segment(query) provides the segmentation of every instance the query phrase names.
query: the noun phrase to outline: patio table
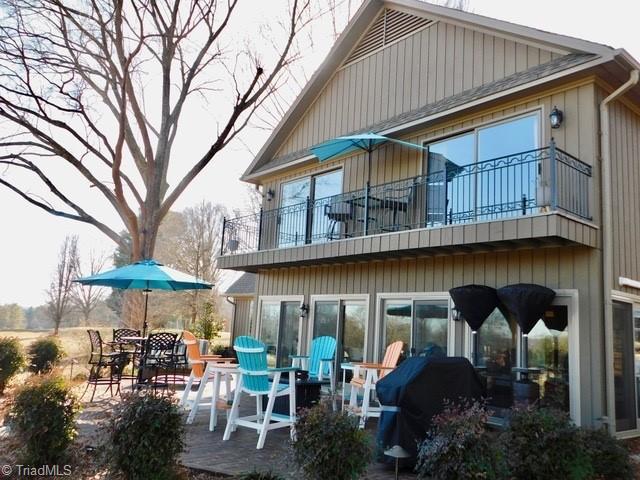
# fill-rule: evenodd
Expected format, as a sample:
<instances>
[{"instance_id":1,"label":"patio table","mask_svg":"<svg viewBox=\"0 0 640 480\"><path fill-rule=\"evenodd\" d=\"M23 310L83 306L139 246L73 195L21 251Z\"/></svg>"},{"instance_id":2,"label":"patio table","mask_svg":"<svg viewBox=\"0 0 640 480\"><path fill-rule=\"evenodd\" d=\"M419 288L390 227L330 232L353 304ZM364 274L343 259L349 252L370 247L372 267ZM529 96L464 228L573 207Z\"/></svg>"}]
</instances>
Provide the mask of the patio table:
<instances>
[{"instance_id":1,"label":"patio table","mask_svg":"<svg viewBox=\"0 0 640 480\"><path fill-rule=\"evenodd\" d=\"M217 409L220 398L220 384L222 377L224 377L226 386L225 403L229 401L230 388L231 384L231 376L236 375L236 380L239 373L239 365L234 363L228 363L236 360L229 358L221 358L211 361L207 361L204 373L197 392L196 400L188 416L186 424L190 424L194 421L198 408L197 406L211 375L214 375L213 388L209 428L210 431L214 431L217 424Z\"/></svg>"}]
</instances>

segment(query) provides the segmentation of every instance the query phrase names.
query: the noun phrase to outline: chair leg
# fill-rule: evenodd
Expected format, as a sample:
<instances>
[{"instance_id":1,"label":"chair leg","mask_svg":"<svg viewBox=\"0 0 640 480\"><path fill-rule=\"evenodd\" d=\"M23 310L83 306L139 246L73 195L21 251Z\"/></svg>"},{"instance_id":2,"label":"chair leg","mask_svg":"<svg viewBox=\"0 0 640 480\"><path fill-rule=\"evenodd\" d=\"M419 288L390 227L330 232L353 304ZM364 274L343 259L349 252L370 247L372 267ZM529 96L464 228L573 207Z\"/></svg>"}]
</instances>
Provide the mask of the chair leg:
<instances>
[{"instance_id":1,"label":"chair leg","mask_svg":"<svg viewBox=\"0 0 640 480\"><path fill-rule=\"evenodd\" d=\"M185 408L187 403L188 397L189 394L194 381L194 377L193 370L190 375L186 385L183 393L179 402L179 406Z\"/></svg>"},{"instance_id":2,"label":"chair leg","mask_svg":"<svg viewBox=\"0 0 640 480\"><path fill-rule=\"evenodd\" d=\"M262 449L264 445L266 439L266 435L268 431L268 427L270 423L272 412L276 397L279 380L279 373L276 373L272 384L272 388L269 394L267 406L261 423L261 427L259 431L259 436L258 443L256 449ZM295 388L295 382L292 387Z\"/></svg>"},{"instance_id":3,"label":"chair leg","mask_svg":"<svg viewBox=\"0 0 640 480\"><path fill-rule=\"evenodd\" d=\"M237 380L236 385L236 389L232 406L231 410L228 417L227 423L223 437L223 441L229 440L232 431L234 430L236 418L237 418L242 388L242 374L239 374Z\"/></svg>"},{"instance_id":4,"label":"chair leg","mask_svg":"<svg viewBox=\"0 0 640 480\"><path fill-rule=\"evenodd\" d=\"M206 387L207 381L206 383L204 375L200 382L200 384L196 396L191 406L191 409L186 422L187 424L191 424L194 420L199 408L200 403Z\"/></svg>"},{"instance_id":5,"label":"chair leg","mask_svg":"<svg viewBox=\"0 0 640 480\"><path fill-rule=\"evenodd\" d=\"M290 430L290 437L293 442L296 436L295 426L296 422L297 414L296 393L295 372L289 372L289 387L290 391L289 396L289 415L291 423Z\"/></svg>"}]
</instances>

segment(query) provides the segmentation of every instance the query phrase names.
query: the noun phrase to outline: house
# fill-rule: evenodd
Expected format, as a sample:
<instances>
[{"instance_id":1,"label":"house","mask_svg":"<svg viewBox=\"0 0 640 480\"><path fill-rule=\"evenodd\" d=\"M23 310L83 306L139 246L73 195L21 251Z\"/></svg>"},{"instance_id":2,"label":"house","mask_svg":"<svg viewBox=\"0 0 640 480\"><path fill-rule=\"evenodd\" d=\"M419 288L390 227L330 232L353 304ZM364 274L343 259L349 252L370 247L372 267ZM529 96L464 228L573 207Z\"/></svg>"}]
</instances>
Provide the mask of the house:
<instances>
[{"instance_id":1,"label":"house","mask_svg":"<svg viewBox=\"0 0 640 480\"><path fill-rule=\"evenodd\" d=\"M252 322L255 323L255 306L256 284L256 274L246 272L237 277L228 287L223 294L227 300L232 306L232 318L229 330L232 338L248 333L253 331Z\"/></svg>"},{"instance_id":2,"label":"house","mask_svg":"<svg viewBox=\"0 0 640 480\"><path fill-rule=\"evenodd\" d=\"M495 288L521 283L542 285L556 291L550 315L560 319L552 329L546 313L526 338L514 320L496 309L477 331L478 366L498 415L513 404L513 382L522 374L517 368L530 367L543 399L554 396L579 425L605 426L625 437L640 433L637 346L640 336L640 111L639 63L624 50L413 0L369 0L364 3L241 179L260 186L264 197L261 213L226 220L220 268L257 273L255 321L250 331L269 345L272 363L286 364L290 353L306 351L315 335L335 334L340 344L338 360L377 361L390 341L403 340L407 356L435 343L449 354L471 357L473 333L454 307L448 290L471 283ZM321 163L310 148L340 136L371 132L423 147L415 148L395 141L379 144L370 153L354 148ZM522 345L528 345L528 365L522 365Z\"/></svg>"}]
</instances>

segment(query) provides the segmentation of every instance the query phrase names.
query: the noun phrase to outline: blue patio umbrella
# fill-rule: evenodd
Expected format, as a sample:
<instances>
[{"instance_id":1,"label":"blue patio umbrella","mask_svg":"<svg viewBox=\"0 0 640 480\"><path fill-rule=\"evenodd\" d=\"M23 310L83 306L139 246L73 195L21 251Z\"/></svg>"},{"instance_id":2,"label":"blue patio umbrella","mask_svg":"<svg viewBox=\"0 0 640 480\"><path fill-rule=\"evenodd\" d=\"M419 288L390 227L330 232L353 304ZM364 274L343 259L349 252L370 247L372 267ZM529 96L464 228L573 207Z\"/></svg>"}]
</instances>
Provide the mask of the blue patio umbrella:
<instances>
[{"instance_id":1,"label":"blue patio umbrella","mask_svg":"<svg viewBox=\"0 0 640 480\"><path fill-rule=\"evenodd\" d=\"M400 140L377 134L372 132L364 133L338 137L333 139L311 147L311 151L318 157L321 162L326 161L351 152L359 150L368 152L368 182L370 181L371 165L371 157L374 150L386 142L391 142L403 145L412 148L420 150L426 149L420 145Z\"/></svg>"},{"instance_id":2,"label":"blue patio umbrella","mask_svg":"<svg viewBox=\"0 0 640 480\"><path fill-rule=\"evenodd\" d=\"M192 276L168 267L152 259L148 259L87 277L74 280L83 285L89 285L102 286L123 289L141 289L145 294L144 320L143 327L143 336L146 336L147 321L148 293L153 290L169 290L173 291L184 290L211 289L214 285Z\"/></svg>"}]
</instances>

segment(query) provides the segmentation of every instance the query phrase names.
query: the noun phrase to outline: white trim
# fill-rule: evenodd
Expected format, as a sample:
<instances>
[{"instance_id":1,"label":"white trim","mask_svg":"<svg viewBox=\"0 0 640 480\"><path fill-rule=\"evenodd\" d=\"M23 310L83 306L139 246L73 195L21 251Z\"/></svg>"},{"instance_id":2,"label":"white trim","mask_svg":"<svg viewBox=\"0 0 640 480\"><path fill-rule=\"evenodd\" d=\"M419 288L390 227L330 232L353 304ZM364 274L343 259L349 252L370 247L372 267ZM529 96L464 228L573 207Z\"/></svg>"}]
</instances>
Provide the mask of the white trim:
<instances>
[{"instance_id":1,"label":"white trim","mask_svg":"<svg viewBox=\"0 0 640 480\"><path fill-rule=\"evenodd\" d=\"M315 304L318 302L338 302L338 309L343 302L363 302L365 307L365 324L364 339L363 360L367 361L369 353L368 349L370 317L369 313L370 309L370 294L319 294L310 296L310 307L308 328L307 335L307 347L306 351L310 352L311 343L313 339L313 333L315 318ZM338 316L341 314L338 311Z\"/></svg>"},{"instance_id":2,"label":"white trim","mask_svg":"<svg viewBox=\"0 0 640 480\"><path fill-rule=\"evenodd\" d=\"M620 276L622 277L619 277L618 282L619 286L627 286L636 289L640 289L640 281L624 277Z\"/></svg>"},{"instance_id":3,"label":"white trim","mask_svg":"<svg viewBox=\"0 0 640 480\"><path fill-rule=\"evenodd\" d=\"M569 310L568 324L569 362L569 385L570 415L572 420L577 426L581 426L581 411L580 364L579 314L579 293L577 289L554 289L556 296L552 305L566 305ZM465 323L463 330L465 339L463 345L463 355L471 361L471 328ZM517 325L518 336L518 340L516 345L517 351L516 357L518 362L521 357L520 353L521 345L521 338L520 327Z\"/></svg>"},{"instance_id":4,"label":"white trim","mask_svg":"<svg viewBox=\"0 0 640 480\"><path fill-rule=\"evenodd\" d=\"M374 361L379 362L381 353L380 351L381 347L385 342L382 320L382 305L385 300L406 300L410 302L412 306L415 301L426 300L439 300L448 302L447 329L447 349L449 357L456 352L451 347L455 347L453 335L454 331L453 321L451 313L451 304L449 292L385 292L376 294L376 311L374 327ZM413 339L413 321L411 327L411 336Z\"/></svg>"}]
</instances>

